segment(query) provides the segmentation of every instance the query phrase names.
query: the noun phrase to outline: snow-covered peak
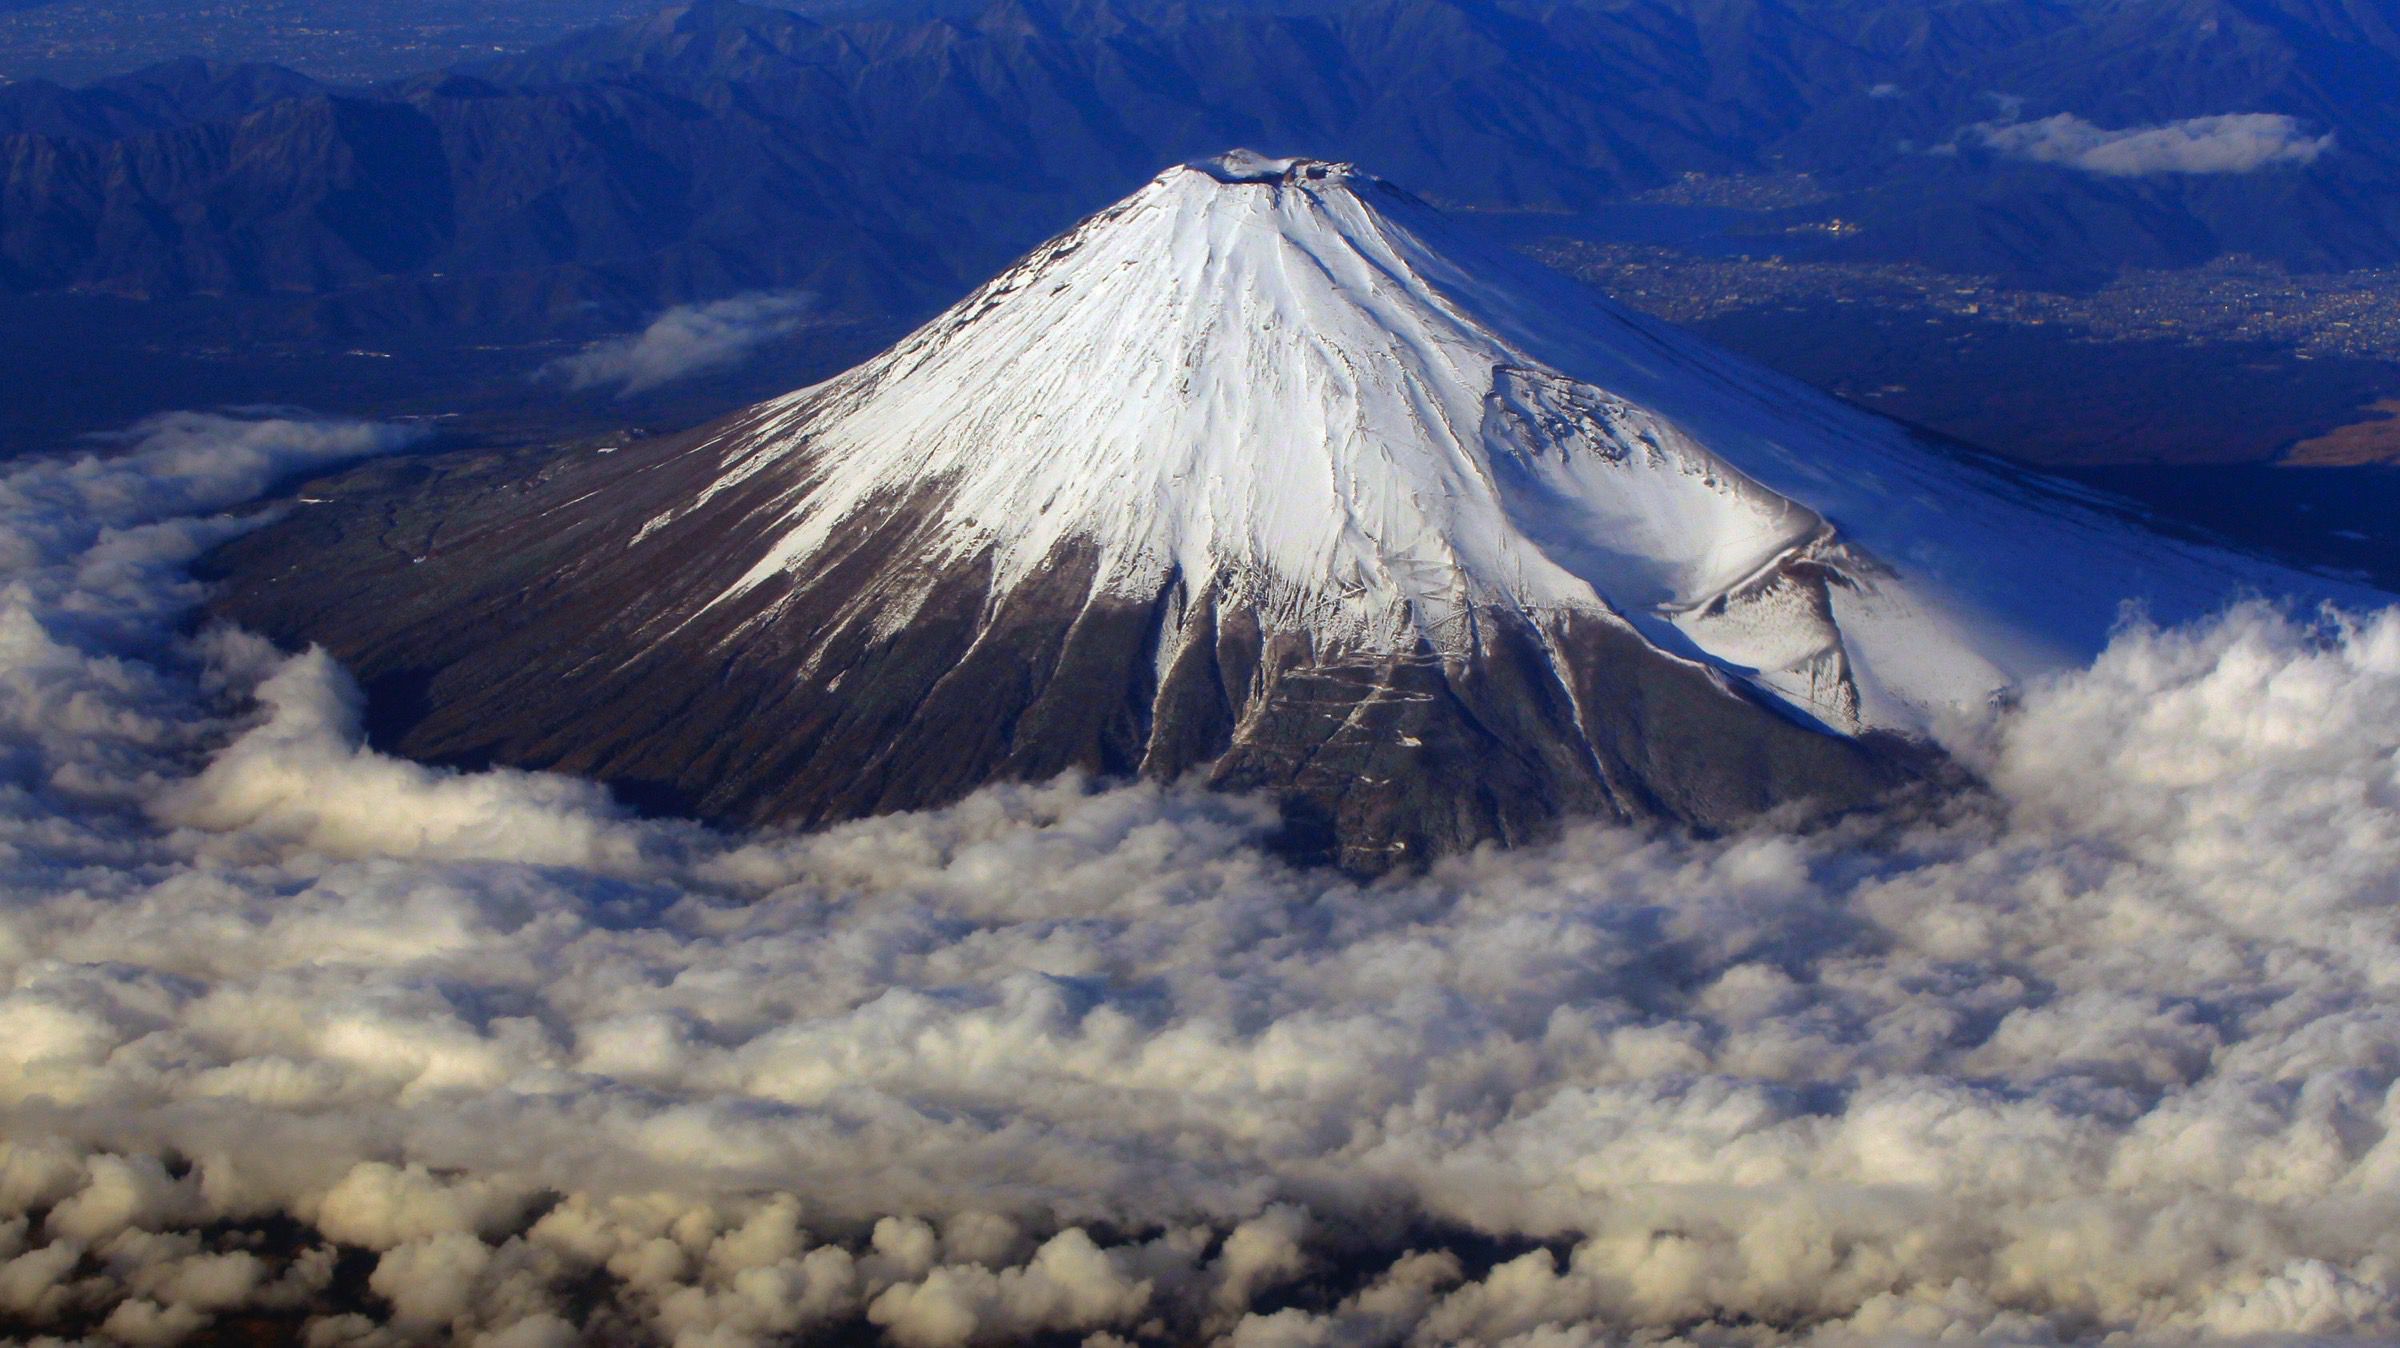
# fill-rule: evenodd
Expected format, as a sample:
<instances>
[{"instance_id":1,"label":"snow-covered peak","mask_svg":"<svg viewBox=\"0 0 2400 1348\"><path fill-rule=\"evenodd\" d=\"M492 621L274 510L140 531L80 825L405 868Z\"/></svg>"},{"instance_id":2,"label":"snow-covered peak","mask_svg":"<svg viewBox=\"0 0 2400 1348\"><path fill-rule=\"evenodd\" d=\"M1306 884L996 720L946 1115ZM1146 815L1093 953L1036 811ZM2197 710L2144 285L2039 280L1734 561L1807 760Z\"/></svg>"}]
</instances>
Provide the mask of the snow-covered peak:
<instances>
[{"instance_id":1,"label":"snow-covered peak","mask_svg":"<svg viewBox=\"0 0 2400 1348\"><path fill-rule=\"evenodd\" d=\"M1332 644L1471 641L1466 615L1477 605L1641 611L1713 595L1817 532L1815 515L1755 486L1657 418L1535 361L1449 301L1423 272L1424 243L1360 196L1333 166L1233 154L1200 171L1171 170L1123 204L1050 244L866 367L786 401L780 426L733 456L727 485L806 447L827 474L796 506L792 528L746 583L806 564L847 517L920 481L952 487L944 545L958 554L996 548L1005 587L1072 542L1098 545L1107 582L1138 594L1171 570L1192 586L1229 584Z\"/></svg>"},{"instance_id":2,"label":"snow-covered peak","mask_svg":"<svg viewBox=\"0 0 2400 1348\"><path fill-rule=\"evenodd\" d=\"M1295 181L1329 185L1345 184L1353 179L1365 177L1352 164L1295 157L1270 157L1251 150L1238 148L1220 155L1190 162L1182 168L1200 173L1221 184L1230 185Z\"/></svg>"},{"instance_id":3,"label":"snow-covered peak","mask_svg":"<svg viewBox=\"0 0 2400 1348\"><path fill-rule=\"evenodd\" d=\"M1011 591L1072 548L1098 558L1098 587L1127 596L1216 591L1324 649L1472 651L1481 612L1597 615L1629 627L1661 651L1748 681L1830 727L1920 730L2098 646L2122 598L2142 597L2170 612L2214 603L2252 574L2232 559L2168 544L2107 514L1929 451L1895 428L1611 306L1583 286L1459 236L1439 213L1347 165L1236 152L1177 168L1034 253L880 356L839 378L779 399L723 450L722 476L702 499L766 477L781 517L772 544L725 597L813 570L854 522L931 492L938 506L919 534L925 576L988 557L995 591ZM877 597L904 624L912 595Z\"/></svg>"}]
</instances>

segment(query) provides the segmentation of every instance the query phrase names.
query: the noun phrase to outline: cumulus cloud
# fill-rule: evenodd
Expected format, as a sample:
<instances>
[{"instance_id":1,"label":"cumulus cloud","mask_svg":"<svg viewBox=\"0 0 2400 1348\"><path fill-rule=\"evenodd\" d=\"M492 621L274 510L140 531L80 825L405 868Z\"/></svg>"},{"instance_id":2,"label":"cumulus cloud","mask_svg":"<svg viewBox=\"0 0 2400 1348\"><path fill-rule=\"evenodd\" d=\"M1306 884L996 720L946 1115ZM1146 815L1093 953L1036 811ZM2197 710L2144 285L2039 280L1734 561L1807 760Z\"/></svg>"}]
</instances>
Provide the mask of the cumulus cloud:
<instances>
[{"instance_id":1,"label":"cumulus cloud","mask_svg":"<svg viewBox=\"0 0 2400 1348\"><path fill-rule=\"evenodd\" d=\"M430 769L363 748L363 704L357 687L322 651L310 651L278 667L251 690L261 714L194 777L158 792L153 813L171 822L277 840L280 844L331 856L452 859L489 858L580 867L599 872L640 871L648 865L646 852L676 844L674 828L631 826L604 789L575 779L501 769L471 774Z\"/></svg>"},{"instance_id":2,"label":"cumulus cloud","mask_svg":"<svg viewBox=\"0 0 2400 1348\"><path fill-rule=\"evenodd\" d=\"M1977 124L1967 132L1981 147L2009 157L2065 166L2100 175L2126 177L2172 174L2198 175L2243 174L2274 166L2310 164L2334 147L2333 134L2312 135L2300 120L2282 114L2233 114L2197 117L2162 124L2106 129L2067 112L2032 121L2007 120Z\"/></svg>"},{"instance_id":3,"label":"cumulus cloud","mask_svg":"<svg viewBox=\"0 0 2400 1348\"><path fill-rule=\"evenodd\" d=\"M544 371L578 389L614 387L619 396L632 396L699 373L736 364L764 343L793 332L804 323L813 303L809 295L796 292L761 292L703 304L677 306L662 313L640 332L609 339L551 363Z\"/></svg>"},{"instance_id":4,"label":"cumulus cloud","mask_svg":"<svg viewBox=\"0 0 2400 1348\"><path fill-rule=\"evenodd\" d=\"M1223 1343L1237 1345L2190 1341L2400 1335L2400 613L2300 617L2248 606L2195 630L2128 629L2093 670L2042 687L1970 745L1988 794L1818 834L1693 838L1604 826L1367 885L1281 866L1256 847L1272 816L1256 803L1157 786L1005 786L944 809L792 837L629 819L597 792L533 773L447 774L384 759L358 741L354 694L333 663L226 632L181 636L186 560L240 524L206 515L286 467L395 443L373 428L291 420L155 425L110 459L34 464L0 477L0 743L0 1320L17 1332L169 1344L239 1319L315 1344L761 1343L846 1334L906 1345Z\"/></svg>"}]
</instances>

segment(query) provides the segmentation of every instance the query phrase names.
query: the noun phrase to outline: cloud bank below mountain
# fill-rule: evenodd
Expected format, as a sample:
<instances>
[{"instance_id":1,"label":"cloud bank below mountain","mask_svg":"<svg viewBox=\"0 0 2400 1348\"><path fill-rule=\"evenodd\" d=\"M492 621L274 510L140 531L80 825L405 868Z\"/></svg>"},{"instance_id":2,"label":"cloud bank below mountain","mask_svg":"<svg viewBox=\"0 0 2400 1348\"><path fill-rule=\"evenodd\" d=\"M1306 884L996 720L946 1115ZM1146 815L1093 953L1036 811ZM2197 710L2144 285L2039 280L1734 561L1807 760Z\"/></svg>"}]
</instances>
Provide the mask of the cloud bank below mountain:
<instances>
[{"instance_id":1,"label":"cloud bank below mountain","mask_svg":"<svg viewBox=\"0 0 2400 1348\"><path fill-rule=\"evenodd\" d=\"M2127 630L2093 671L2042 688L1971 745L1990 794L1803 838L1764 833L1709 841L1603 827L1369 886L1285 868L1254 846L1269 817L1251 802L1153 786L1034 785L806 836L733 836L625 815L589 786L530 773L451 774L386 758L359 742L356 692L333 663L223 631L180 636L191 558L242 525L216 515L285 473L402 444L402 432L340 423L184 417L151 424L115 455L20 465L0 487L0 1326L164 1344L230 1318L304 1328L309 1343L565 1344L599 1335L727 1345L861 1326L911 1348L1063 1335L1089 1342L1524 1344L2390 1336L2400 1317L2400 614L2300 619L2250 606L2194 631Z\"/></svg>"},{"instance_id":2,"label":"cloud bank below mountain","mask_svg":"<svg viewBox=\"0 0 2400 1348\"><path fill-rule=\"evenodd\" d=\"M2189 118L2163 124L2105 129L2068 112L2037 120L1985 123L1969 129L1980 146L2008 157L2068 167L2103 176L2134 177L2165 174L2198 175L2246 174L2270 167L2310 164L2334 148L2333 134L2312 135L2298 119L2281 114L2232 114Z\"/></svg>"}]
</instances>

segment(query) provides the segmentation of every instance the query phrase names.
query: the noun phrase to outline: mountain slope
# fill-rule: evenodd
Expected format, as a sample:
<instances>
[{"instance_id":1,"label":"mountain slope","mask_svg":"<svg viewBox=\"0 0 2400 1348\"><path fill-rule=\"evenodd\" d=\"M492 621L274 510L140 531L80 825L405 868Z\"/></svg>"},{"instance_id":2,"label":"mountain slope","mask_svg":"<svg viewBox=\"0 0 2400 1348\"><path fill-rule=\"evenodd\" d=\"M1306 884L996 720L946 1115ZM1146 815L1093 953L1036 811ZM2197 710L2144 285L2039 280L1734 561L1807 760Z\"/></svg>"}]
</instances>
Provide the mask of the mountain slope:
<instances>
[{"instance_id":1,"label":"mountain slope","mask_svg":"<svg viewBox=\"0 0 2400 1348\"><path fill-rule=\"evenodd\" d=\"M1541 831L1575 813L1723 825L1783 803L1857 804L1922 771L1931 732L2096 649L2128 596L2170 619L2206 611L2238 587L2314 583L2153 536L2102 506L1931 451L1896 429L1625 313L1530 263L1482 249L1413 197L1342 165L1235 154L1178 169L1043 247L872 362L690 436L561 466L536 481L458 492L429 533L399 543L378 501L324 509L246 553L223 611L282 637L318 640L416 704L398 744L425 757L561 766L712 816L816 822L951 800L982 782L1082 769L1180 776L1276 795L1306 845L1362 870Z\"/></svg>"}]
</instances>

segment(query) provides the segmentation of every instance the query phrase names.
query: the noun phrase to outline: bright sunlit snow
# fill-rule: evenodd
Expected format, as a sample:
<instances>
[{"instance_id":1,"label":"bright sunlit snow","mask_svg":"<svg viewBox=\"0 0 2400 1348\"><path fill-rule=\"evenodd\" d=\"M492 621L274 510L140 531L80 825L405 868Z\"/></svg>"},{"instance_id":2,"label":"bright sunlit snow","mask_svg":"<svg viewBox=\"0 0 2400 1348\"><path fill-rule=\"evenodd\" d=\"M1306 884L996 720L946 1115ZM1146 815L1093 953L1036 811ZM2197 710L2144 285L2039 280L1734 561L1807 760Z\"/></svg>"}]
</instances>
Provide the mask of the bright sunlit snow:
<instances>
[{"instance_id":1,"label":"bright sunlit snow","mask_svg":"<svg viewBox=\"0 0 2400 1348\"><path fill-rule=\"evenodd\" d=\"M990 549L1002 591L1037 573L1062 545L1096 546L1103 586L1134 594L1221 583L1327 648L1468 650L1479 609L1601 612L1629 624L1662 650L1745 677L1832 727L1922 730L2099 649L2128 598L2172 619L2210 611L2239 588L2315 592L2317 582L2164 540L2126 519L1929 447L1899 429L1626 313L1577 284L1465 238L1435 210L1347 165L1237 153L1168 171L1126 201L1058 238L866 366L782 400L754 433L729 441L718 487L782 471L786 525L733 592L809 567L846 523L932 483L946 492L925 572Z\"/></svg>"}]
</instances>

